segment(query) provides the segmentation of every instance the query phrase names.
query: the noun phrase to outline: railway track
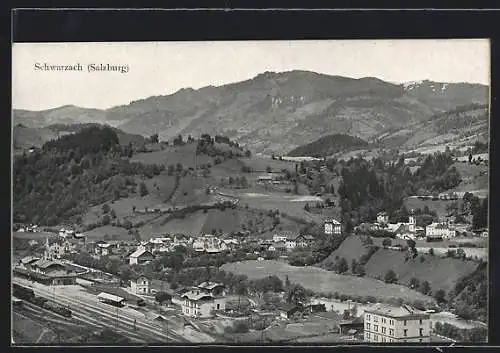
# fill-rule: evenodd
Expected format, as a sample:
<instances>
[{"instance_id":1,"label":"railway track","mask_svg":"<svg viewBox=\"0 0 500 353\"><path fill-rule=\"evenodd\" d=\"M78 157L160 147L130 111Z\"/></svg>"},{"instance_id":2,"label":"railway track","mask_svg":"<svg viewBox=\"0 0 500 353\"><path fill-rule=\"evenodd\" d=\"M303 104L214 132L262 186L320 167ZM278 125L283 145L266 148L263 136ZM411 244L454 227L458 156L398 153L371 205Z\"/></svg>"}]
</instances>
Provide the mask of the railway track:
<instances>
[{"instance_id":1,"label":"railway track","mask_svg":"<svg viewBox=\"0 0 500 353\"><path fill-rule=\"evenodd\" d=\"M56 294L49 289L42 288L38 286L34 287L30 284L29 286L34 289L37 295L50 299L56 297L59 303L68 306L72 311L75 317L95 323L99 322L108 327L125 332L127 336L135 337L152 343L189 342L185 338L171 330L165 330L162 326L146 322L146 320L135 317L131 317L105 304L98 303L94 303L58 293ZM27 285L16 278L13 279L19 283Z\"/></svg>"}]
</instances>

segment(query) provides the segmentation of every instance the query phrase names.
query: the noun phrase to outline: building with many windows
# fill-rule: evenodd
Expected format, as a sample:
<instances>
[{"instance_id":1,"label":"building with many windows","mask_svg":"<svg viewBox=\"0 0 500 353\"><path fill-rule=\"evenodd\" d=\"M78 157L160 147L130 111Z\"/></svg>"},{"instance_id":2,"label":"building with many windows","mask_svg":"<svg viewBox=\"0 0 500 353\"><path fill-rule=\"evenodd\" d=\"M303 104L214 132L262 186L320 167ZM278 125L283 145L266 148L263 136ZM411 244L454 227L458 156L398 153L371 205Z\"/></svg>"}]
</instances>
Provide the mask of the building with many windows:
<instances>
[{"instance_id":1,"label":"building with many windows","mask_svg":"<svg viewBox=\"0 0 500 353\"><path fill-rule=\"evenodd\" d=\"M183 300L182 305L182 311L185 316L204 318L211 317L218 311L224 311L226 306L225 289L224 285L218 283L208 282L204 282L180 295Z\"/></svg>"},{"instance_id":2,"label":"building with many windows","mask_svg":"<svg viewBox=\"0 0 500 353\"><path fill-rule=\"evenodd\" d=\"M431 328L430 315L407 305L403 305L399 307L381 304L377 305L364 311L364 341L384 343L388 342L395 343L426 343L430 342L430 334Z\"/></svg>"},{"instance_id":3,"label":"building with many windows","mask_svg":"<svg viewBox=\"0 0 500 353\"><path fill-rule=\"evenodd\" d=\"M324 233L328 235L340 235L341 233L341 223L338 221L334 219L328 219L324 221Z\"/></svg>"}]
</instances>

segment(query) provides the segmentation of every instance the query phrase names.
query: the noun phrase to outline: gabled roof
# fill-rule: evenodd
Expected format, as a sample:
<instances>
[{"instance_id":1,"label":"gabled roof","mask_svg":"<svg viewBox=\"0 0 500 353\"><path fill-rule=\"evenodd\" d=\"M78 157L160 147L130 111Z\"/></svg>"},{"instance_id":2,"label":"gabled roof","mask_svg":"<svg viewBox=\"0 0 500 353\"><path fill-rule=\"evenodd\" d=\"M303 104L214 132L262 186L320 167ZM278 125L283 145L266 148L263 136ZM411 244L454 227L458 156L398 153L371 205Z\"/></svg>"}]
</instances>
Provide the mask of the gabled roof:
<instances>
[{"instance_id":1,"label":"gabled roof","mask_svg":"<svg viewBox=\"0 0 500 353\"><path fill-rule=\"evenodd\" d=\"M196 287L209 290L213 290L214 288L221 287L225 287L224 285L219 283L213 282L203 282Z\"/></svg>"},{"instance_id":2,"label":"gabled roof","mask_svg":"<svg viewBox=\"0 0 500 353\"><path fill-rule=\"evenodd\" d=\"M334 219L327 219L326 218L325 223L331 223L335 225L340 225L342 224L338 221Z\"/></svg>"},{"instance_id":3,"label":"gabled roof","mask_svg":"<svg viewBox=\"0 0 500 353\"><path fill-rule=\"evenodd\" d=\"M365 313L373 313L385 316L388 316L396 318L403 318L408 316L419 315L429 315L424 312L412 307L408 305L397 306L393 306L386 304L376 304L375 306L365 309Z\"/></svg>"},{"instance_id":4,"label":"gabled roof","mask_svg":"<svg viewBox=\"0 0 500 353\"><path fill-rule=\"evenodd\" d=\"M195 293L195 292L191 290L181 295L181 297L184 297L189 299L190 300L196 301L204 299L213 299L213 297L209 294L203 292L197 293Z\"/></svg>"},{"instance_id":5,"label":"gabled roof","mask_svg":"<svg viewBox=\"0 0 500 353\"><path fill-rule=\"evenodd\" d=\"M50 260L41 259L33 263L34 266L44 269L46 269L53 266L65 267L63 264L55 262Z\"/></svg>"},{"instance_id":6,"label":"gabled roof","mask_svg":"<svg viewBox=\"0 0 500 353\"><path fill-rule=\"evenodd\" d=\"M116 302L121 302L125 300L124 298L118 296L103 292L101 292L101 293L97 295L97 298L101 299L101 298L106 300L110 300Z\"/></svg>"},{"instance_id":7,"label":"gabled roof","mask_svg":"<svg viewBox=\"0 0 500 353\"><path fill-rule=\"evenodd\" d=\"M40 260L40 258L32 256L27 256L21 259L21 261L22 264L27 264L32 263L36 261Z\"/></svg>"},{"instance_id":8,"label":"gabled roof","mask_svg":"<svg viewBox=\"0 0 500 353\"><path fill-rule=\"evenodd\" d=\"M139 257L147 253L148 254L152 256L154 256L148 250L144 249L137 249L137 250L133 252L130 256L131 257Z\"/></svg>"}]
</instances>

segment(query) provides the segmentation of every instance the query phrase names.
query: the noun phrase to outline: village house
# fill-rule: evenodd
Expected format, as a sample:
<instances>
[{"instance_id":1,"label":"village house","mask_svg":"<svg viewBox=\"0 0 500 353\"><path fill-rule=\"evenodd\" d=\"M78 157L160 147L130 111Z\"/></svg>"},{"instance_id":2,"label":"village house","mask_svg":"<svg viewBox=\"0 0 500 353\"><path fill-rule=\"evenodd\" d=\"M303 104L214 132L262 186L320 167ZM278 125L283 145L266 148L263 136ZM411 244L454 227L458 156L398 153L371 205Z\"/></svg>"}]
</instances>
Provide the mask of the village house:
<instances>
[{"instance_id":1,"label":"village house","mask_svg":"<svg viewBox=\"0 0 500 353\"><path fill-rule=\"evenodd\" d=\"M286 234L274 234L273 237L273 242L277 243L280 242L286 242L288 235Z\"/></svg>"},{"instance_id":2,"label":"village house","mask_svg":"<svg viewBox=\"0 0 500 353\"><path fill-rule=\"evenodd\" d=\"M373 307L364 309L364 339L368 342L391 342L402 343L411 342L426 343L430 342L430 334L431 328L430 315L407 305L403 305L398 307L382 304L378 304Z\"/></svg>"},{"instance_id":3,"label":"village house","mask_svg":"<svg viewBox=\"0 0 500 353\"><path fill-rule=\"evenodd\" d=\"M290 251L291 251L296 248L297 244L296 239L295 237L290 237L286 239L285 244L287 250Z\"/></svg>"},{"instance_id":4,"label":"village house","mask_svg":"<svg viewBox=\"0 0 500 353\"><path fill-rule=\"evenodd\" d=\"M193 317L205 318L213 316L216 311L224 311L226 306L225 289L224 285L218 283L208 282L203 282L197 286L183 293L180 297L183 299L182 308L183 315Z\"/></svg>"},{"instance_id":5,"label":"village house","mask_svg":"<svg viewBox=\"0 0 500 353\"><path fill-rule=\"evenodd\" d=\"M292 318L293 315L298 312L300 313L302 312L302 308L296 305L290 304L283 304L278 308L279 316L280 318L284 319L288 319Z\"/></svg>"},{"instance_id":6,"label":"village house","mask_svg":"<svg viewBox=\"0 0 500 353\"><path fill-rule=\"evenodd\" d=\"M154 259L154 255L149 251L142 247L138 247L138 249L129 256L129 264L132 265L137 264L141 264L145 263Z\"/></svg>"},{"instance_id":7,"label":"village house","mask_svg":"<svg viewBox=\"0 0 500 353\"><path fill-rule=\"evenodd\" d=\"M379 212L377 215L377 223L382 224L388 224L389 222L389 218L387 212Z\"/></svg>"},{"instance_id":8,"label":"village house","mask_svg":"<svg viewBox=\"0 0 500 353\"><path fill-rule=\"evenodd\" d=\"M341 223L338 221L334 219L328 219L324 221L324 230L325 234L330 235L340 235L342 230L341 229Z\"/></svg>"},{"instance_id":9,"label":"village house","mask_svg":"<svg viewBox=\"0 0 500 353\"><path fill-rule=\"evenodd\" d=\"M298 235L295 240L296 242L296 246L299 247L305 247L309 246L313 244L315 239L312 235Z\"/></svg>"},{"instance_id":10,"label":"village house","mask_svg":"<svg viewBox=\"0 0 500 353\"><path fill-rule=\"evenodd\" d=\"M448 224L449 223L432 223L426 227L426 237L429 238L438 238L447 239L452 238L456 236L456 232L455 230L450 228Z\"/></svg>"},{"instance_id":11,"label":"village house","mask_svg":"<svg viewBox=\"0 0 500 353\"><path fill-rule=\"evenodd\" d=\"M113 254L115 246L109 243L105 242L98 242L97 244L96 242L95 253L96 255L101 256L108 256L112 254Z\"/></svg>"},{"instance_id":12,"label":"village house","mask_svg":"<svg viewBox=\"0 0 500 353\"><path fill-rule=\"evenodd\" d=\"M59 232L59 236L63 238L70 238L74 237L75 231L73 230L62 228Z\"/></svg>"},{"instance_id":13,"label":"village house","mask_svg":"<svg viewBox=\"0 0 500 353\"><path fill-rule=\"evenodd\" d=\"M150 279L144 276L137 276L139 277L132 278L130 281L130 287L132 292L139 295L145 295L150 293L150 289L151 283Z\"/></svg>"},{"instance_id":14,"label":"village house","mask_svg":"<svg viewBox=\"0 0 500 353\"><path fill-rule=\"evenodd\" d=\"M278 252L282 253L286 251L286 243L284 242L277 242L279 243L275 243L269 246L268 251L274 252Z\"/></svg>"}]
</instances>

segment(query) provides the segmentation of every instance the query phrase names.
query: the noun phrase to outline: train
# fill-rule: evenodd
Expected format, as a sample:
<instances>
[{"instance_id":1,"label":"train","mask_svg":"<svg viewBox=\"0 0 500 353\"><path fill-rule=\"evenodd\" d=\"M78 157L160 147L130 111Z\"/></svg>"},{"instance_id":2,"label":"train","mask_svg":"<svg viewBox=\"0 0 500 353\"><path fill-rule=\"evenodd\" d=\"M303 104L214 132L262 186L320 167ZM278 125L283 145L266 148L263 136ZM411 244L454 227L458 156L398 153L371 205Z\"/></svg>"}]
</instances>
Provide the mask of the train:
<instances>
[{"instance_id":1,"label":"train","mask_svg":"<svg viewBox=\"0 0 500 353\"><path fill-rule=\"evenodd\" d=\"M48 299L35 295L33 289L16 284L13 284L13 296L26 301L42 308L52 311L65 317L72 317L72 311L66 307L53 301L49 301Z\"/></svg>"},{"instance_id":2,"label":"train","mask_svg":"<svg viewBox=\"0 0 500 353\"><path fill-rule=\"evenodd\" d=\"M69 309L61 305L54 302L48 301L46 301L42 306L42 308L52 311L65 317L71 317L73 312Z\"/></svg>"},{"instance_id":3,"label":"train","mask_svg":"<svg viewBox=\"0 0 500 353\"><path fill-rule=\"evenodd\" d=\"M13 292L12 291L13 296L18 298L21 299L29 301L33 300L35 298L35 294L33 290L33 289L19 285L14 283L12 288Z\"/></svg>"}]
</instances>

